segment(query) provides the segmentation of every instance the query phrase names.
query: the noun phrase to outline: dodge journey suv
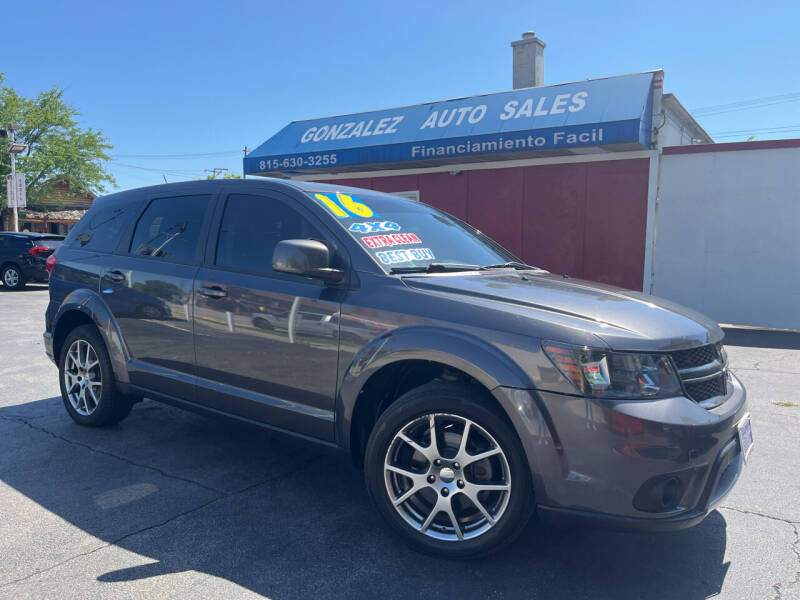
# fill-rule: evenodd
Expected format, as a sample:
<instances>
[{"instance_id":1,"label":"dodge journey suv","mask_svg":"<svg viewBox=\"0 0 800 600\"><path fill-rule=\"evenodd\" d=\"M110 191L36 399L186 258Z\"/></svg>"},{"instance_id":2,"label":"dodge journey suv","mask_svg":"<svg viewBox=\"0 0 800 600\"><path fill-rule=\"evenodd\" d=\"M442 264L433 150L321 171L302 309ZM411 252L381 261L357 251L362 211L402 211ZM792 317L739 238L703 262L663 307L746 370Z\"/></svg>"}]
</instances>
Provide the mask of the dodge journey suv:
<instances>
[{"instance_id":1,"label":"dodge journey suv","mask_svg":"<svg viewBox=\"0 0 800 600\"><path fill-rule=\"evenodd\" d=\"M698 524L734 485L753 444L743 388L728 366L721 328L700 314L643 294L550 273L524 263L471 226L422 203L367 190L292 181L225 181L162 185L100 197L47 262L51 275L44 341L48 355L57 363L64 407L81 425L98 426L119 422L142 397L274 429L344 451L363 472L367 491L391 529L419 550L463 559L496 550L516 537L534 511L642 530L670 530Z\"/></svg>"}]
</instances>

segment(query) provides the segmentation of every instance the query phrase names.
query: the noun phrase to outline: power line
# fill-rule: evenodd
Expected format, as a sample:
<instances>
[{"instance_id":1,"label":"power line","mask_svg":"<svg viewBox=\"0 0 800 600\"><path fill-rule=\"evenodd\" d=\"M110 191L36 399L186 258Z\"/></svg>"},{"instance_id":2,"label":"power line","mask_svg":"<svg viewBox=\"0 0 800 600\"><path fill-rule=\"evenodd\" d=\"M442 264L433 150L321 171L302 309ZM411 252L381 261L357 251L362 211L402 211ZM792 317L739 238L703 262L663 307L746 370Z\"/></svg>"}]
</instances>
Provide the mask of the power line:
<instances>
[{"instance_id":1,"label":"power line","mask_svg":"<svg viewBox=\"0 0 800 600\"><path fill-rule=\"evenodd\" d=\"M793 131L800 130L800 124L771 127L751 129L735 130L729 130L710 134L714 136L721 136L729 134L743 134L766 133L785 131Z\"/></svg>"},{"instance_id":2,"label":"power line","mask_svg":"<svg viewBox=\"0 0 800 600\"><path fill-rule=\"evenodd\" d=\"M180 169L165 169L161 168L145 167L137 165L132 165L113 160L109 161L116 166L135 169L144 171L160 173L165 173L175 175L191 175L193 176L203 172L203 169L193 169L195 170L187 169L184 170Z\"/></svg>"},{"instance_id":3,"label":"power line","mask_svg":"<svg viewBox=\"0 0 800 600\"><path fill-rule=\"evenodd\" d=\"M693 113L702 112L713 110L730 108L746 104L780 100L791 100L800 96L800 92L794 92L796 93L791 93L774 96L770 96L747 100L742 100L730 103L709 106L691 109Z\"/></svg>"},{"instance_id":4,"label":"power line","mask_svg":"<svg viewBox=\"0 0 800 600\"><path fill-rule=\"evenodd\" d=\"M769 135L772 133L776 133L781 134L790 133L790 131L772 132L766 131L762 132L756 131L752 131L744 133L716 135L712 137L719 139L731 138L740 137L748 137L758 135ZM781 137L778 139L786 139L788 138ZM798 128L796 131L800 132L800 128Z\"/></svg>"},{"instance_id":5,"label":"power line","mask_svg":"<svg viewBox=\"0 0 800 600\"><path fill-rule=\"evenodd\" d=\"M800 92L794 92L775 96L771 96L739 101L731 103L715 105L697 108L690 110L691 114L695 116L707 116L770 106L793 102L800 100Z\"/></svg>"},{"instance_id":6,"label":"power line","mask_svg":"<svg viewBox=\"0 0 800 600\"><path fill-rule=\"evenodd\" d=\"M237 150L202 153L168 154L118 154L110 155L114 158L156 159L170 159L193 158L207 158L223 156L230 156L239 155L241 151L237 149Z\"/></svg>"}]
</instances>

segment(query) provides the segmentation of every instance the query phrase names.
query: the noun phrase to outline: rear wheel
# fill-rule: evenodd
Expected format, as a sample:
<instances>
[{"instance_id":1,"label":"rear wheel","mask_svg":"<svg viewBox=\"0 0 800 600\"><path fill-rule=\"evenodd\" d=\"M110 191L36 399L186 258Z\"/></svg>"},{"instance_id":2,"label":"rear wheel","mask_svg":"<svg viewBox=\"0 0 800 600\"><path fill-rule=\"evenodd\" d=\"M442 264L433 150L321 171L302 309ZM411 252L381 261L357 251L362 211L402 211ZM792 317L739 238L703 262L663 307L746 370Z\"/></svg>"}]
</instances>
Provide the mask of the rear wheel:
<instances>
[{"instance_id":1,"label":"rear wheel","mask_svg":"<svg viewBox=\"0 0 800 600\"><path fill-rule=\"evenodd\" d=\"M401 397L382 414L370 437L365 455L365 478L371 498L392 528L414 547L425 552L451 558L472 558L498 550L516 538L530 517L532 504L530 477L522 448L514 432L504 420L485 406L488 399L466 386L440 382L434 382L412 390Z\"/></svg>"},{"instance_id":2,"label":"rear wheel","mask_svg":"<svg viewBox=\"0 0 800 600\"><path fill-rule=\"evenodd\" d=\"M24 288L26 283L21 271L17 265L9 265L4 267L0 276L5 287L10 290L20 290Z\"/></svg>"},{"instance_id":3,"label":"rear wheel","mask_svg":"<svg viewBox=\"0 0 800 600\"><path fill-rule=\"evenodd\" d=\"M74 329L67 337L63 345L59 362L59 369L61 392L66 410L78 424L92 426L103 426L117 423L129 414L133 404L132 399L118 392L115 379L106 347L96 328L90 325L84 325Z\"/></svg>"}]
</instances>

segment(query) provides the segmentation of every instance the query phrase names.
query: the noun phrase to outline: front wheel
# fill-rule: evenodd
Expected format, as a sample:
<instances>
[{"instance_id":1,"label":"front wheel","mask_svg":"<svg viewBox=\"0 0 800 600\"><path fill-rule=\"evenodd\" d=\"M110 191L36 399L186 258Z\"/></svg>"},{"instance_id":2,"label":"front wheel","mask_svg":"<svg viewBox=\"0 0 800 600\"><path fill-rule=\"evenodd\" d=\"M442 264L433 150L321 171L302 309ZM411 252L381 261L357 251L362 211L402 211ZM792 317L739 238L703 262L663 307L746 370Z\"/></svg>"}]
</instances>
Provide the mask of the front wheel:
<instances>
[{"instance_id":1,"label":"front wheel","mask_svg":"<svg viewBox=\"0 0 800 600\"><path fill-rule=\"evenodd\" d=\"M445 382L432 382L404 394L381 415L369 439L365 459L365 479L370 496L390 526L417 550L449 558L473 558L498 550L516 538L530 517L532 504L531 484L526 460L520 443L511 427L485 405L495 400L479 394L469 387Z\"/></svg>"}]
</instances>

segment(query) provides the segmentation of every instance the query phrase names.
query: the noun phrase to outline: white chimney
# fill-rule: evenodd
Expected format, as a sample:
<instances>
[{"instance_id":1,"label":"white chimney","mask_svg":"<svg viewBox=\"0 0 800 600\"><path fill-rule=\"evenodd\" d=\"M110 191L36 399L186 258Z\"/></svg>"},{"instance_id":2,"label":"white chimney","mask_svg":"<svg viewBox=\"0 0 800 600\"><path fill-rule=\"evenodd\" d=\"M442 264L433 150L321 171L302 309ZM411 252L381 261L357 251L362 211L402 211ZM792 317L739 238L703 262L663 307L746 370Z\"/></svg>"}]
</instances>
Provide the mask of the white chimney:
<instances>
[{"instance_id":1,"label":"white chimney","mask_svg":"<svg viewBox=\"0 0 800 600\"><path fill-rule=\"evenodd\" d=\"M510 43L513 50L513 88L515 89L539 86L543 85L543 54L546 44L536 36L532 30L522 34L522 39Z\"/></svg>"}]
</instances>

